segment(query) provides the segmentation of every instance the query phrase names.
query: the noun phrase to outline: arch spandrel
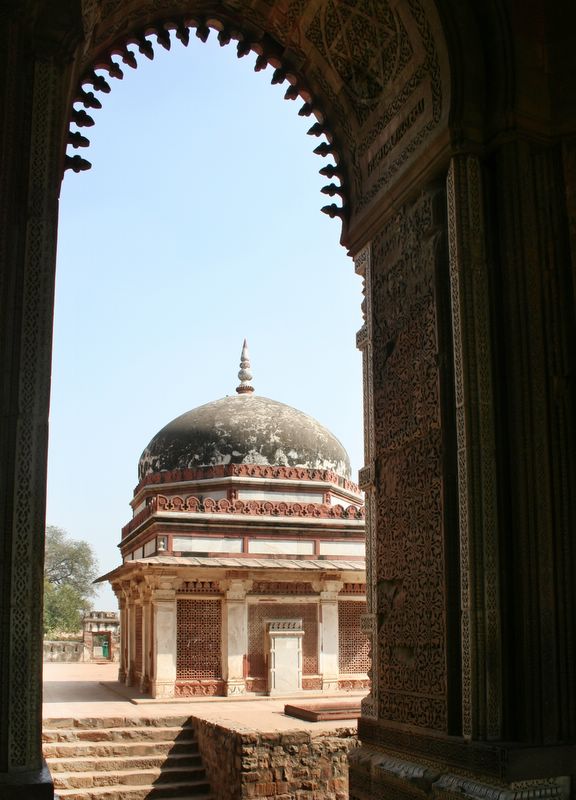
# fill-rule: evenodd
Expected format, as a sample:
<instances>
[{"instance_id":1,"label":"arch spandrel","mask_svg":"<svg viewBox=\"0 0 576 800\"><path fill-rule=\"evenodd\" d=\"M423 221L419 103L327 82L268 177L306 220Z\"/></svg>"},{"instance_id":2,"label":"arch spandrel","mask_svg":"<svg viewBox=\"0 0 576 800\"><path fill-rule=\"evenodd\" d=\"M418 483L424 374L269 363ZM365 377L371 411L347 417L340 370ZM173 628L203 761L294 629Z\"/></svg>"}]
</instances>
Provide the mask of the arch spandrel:
<instances>
[{"instance_id":1,"label":"arch spandrel","mask_svg":"<svg viewBox=\"0 0 576 800\"><path fill-rule=\"evenodd\" d=\"M383 0L360 0L352 5L341 0L280 0L274 3L263 0L223 0L217 3L195 2L127 2L87 0L82 4L85 41L76 67L79 79L112 47L137 32L146 34L150 27L181 20L186 24L220 26L235 39L244 37L256 52L262 51L273 67L280 66L298 79L297 86L304 100L311 99L314 111L325 123L342 178L343 211L334 203L331 216L341 216L343 223L342 242L356 251L371 233L376 218L382 218L386 198L393 198L400 183L404 194L410 183L409 174L419 175L442 156L448 143L447 124L450 101L450 84L444 36L435 7L429 0L410 0L400 3Z\"/></svg>"}]
</instances>

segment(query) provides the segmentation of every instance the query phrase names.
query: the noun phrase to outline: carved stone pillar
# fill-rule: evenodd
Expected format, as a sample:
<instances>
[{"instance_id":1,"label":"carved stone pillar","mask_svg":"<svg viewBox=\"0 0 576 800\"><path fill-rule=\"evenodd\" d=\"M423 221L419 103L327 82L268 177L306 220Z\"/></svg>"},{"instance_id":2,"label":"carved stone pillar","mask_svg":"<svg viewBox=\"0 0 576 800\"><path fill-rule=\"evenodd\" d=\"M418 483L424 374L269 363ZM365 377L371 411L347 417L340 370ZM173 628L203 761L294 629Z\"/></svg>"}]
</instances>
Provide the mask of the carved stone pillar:
<instances>
[{"instance_id":1,"label":"carved stone pillar","mask_svg":"<svg viewBox=\"0 0 576 800\"><path fill-rule=\"evenodd\" d=\"M497 306L497 367L505 379L498 385L499 415L499 439L507 449L502 466L503 524L506 546L502 541L505 575L505 640L507 647L504 678L507 699L504 724L505 738L536 744L556 766L552 775L570 774L576 777L576 627L576 550L574 534L576 527L576 392L574 346L576 340L574 263L570 255L569 215L574 213L575 175L568 156L575 144L545 144L528 136L502 145L490 163L500 233L497 245L500 269L493 276ZM563 746L571 743L571 763Z\"/></svg>"},{"instance_id":2,"label":"carved stone pillar","mask_svg":"<svg viewBox=\"0 0 576 800\"><path fill-rule=\"evenodd\" d=\"M359 471L358 482L365 495L366 523L366 574L367 584L366 593L367 611L362 620L363 631L367 634L370 642L371 667L369 674L371 681L370 693L362 700L362 714L367 717L376 717L378 705L378 681L374 679L378 672L377 630L375 609L377 608L376 593L377 586L375 548L376 536L375 495L375 478L376 470L374 457L375 449L374 431L373 354L372 294L371 289L371 248L369 244L354 258L355 272L362 277L364 298L362 304L362 311L364 323L357 335L357 347L362 353L363 375L364 452L364 467Z\"/></svg>"},{"instance_id":3,"label":"carved stone pillar","mask_svg":"<svg viewBox=\"0 0 576 800\"><path fill-rule=\"evenodd\" d=\"M131 686L135 684L136 680L135 674L136 670L135 664L136 644L136 596L132 589L127 592L126 610L127 632L126 647L127 659L126 685Z\"/></svg>"},{"instance_id":4,"label":"carved stone pillar","mask_svg":"<svg viewBox=\"0 0 576 800\"><path fill-rule=\"evenodd\" d=\"M486 246L482 168L477 155L461 155L452 159L447 178L447 197L453 340L458 481L462 626L462 731L464 735L493 739L502 736L502 644L496 470L496 452L492 371L493 357L491 338L489 279Z\"/></svg>"},{"instance_id":5,"label":"carved stone pillar","mask_svg":"<svg viewBox=\"0 0 576 800\"><path fill-rule=\"evenodd\" d=\"M150 590L145 586L139 586L139 597L137 609L137 616L138 620L137 629L137 636L139 632L140 639L137 643L136 664L136 669L137 685L141 692L146 692L148 688L147 658L149 629L149 616Z\"/></svg>"},{"instance_id":6,"label":"carved stone pillar","mask_svg":"<svg viewBox=\"0 0 576 800\"><path fill-rule=\"evenodd\" d=\"M152 629L151 606L151 591L149 587L142 588L142 669L140 683L140 690L143 692L148 692L150 688L150 679L151 639Z\"/></svg>"},{"instance_id":7,"label":"carved stone pillar","mask_svg":"<svg viewBox=\"0 0 576 800\"><path fill-rule=\"evenodd\" d=\"M153 643L152 650L154 663L151 690L152 698L169 698L174 697L175 691L177 656L177 618L175 580L167 578L158 580L158 586L153 590L151 595L153 612Z\"/></svg>"},{"instance_id":8,"label":"carved stone pillar","mask_svg":"<svg viewBox=\"0 0 576 800\"><path fill-rule=\"evenodd\" d=\"M43 767L41 740L42 611L46 473L54 279L63 103L63 69L52 53L39 54L32 33L32 13L20 21L12 20L7 5L0 14L0 150L3 154L0 182L0 462L2 469L0 484L0 779L0 797L51 797L53 793L50 775Z\"/></svg>"},{"instance_id":9,"label":"carved stone pillar","mask_svg":"<svg viewBox=\"0 0 576 800\"><path fill-rule=\"evenodd\" d=\"M351 798L365 798L413 790L397 785L398 778L381 770L372 775L371 759L396 758L400 750L406 763L410 752L416 765L419 757L413 743L432 741L456 732L459 724L460 686L459 607L452 599L457 595L458 542L454 502L455 476L452 462L454 426L449 404L453 392L451 376L450 304L446 234L446 197L443 185L433 184L393 214L372 241L367 256L361 254L366 282L366 323L358 338L364 354L366 449L367 464L360 477L368 498L369 615L365 625L374 625L372 698L365 704L358 731L364 747L351 758Z\"/></svg>"},{"instance_id":10,"label":"carved stone pillar","mask_svg":"<svg viewBox=\"0 0 576 800\"><path fill-rule=\"evenodd\" d=\"M321 634L320 649L320 672L322 676L322 692L334 692L338 690L339 665L339 631L338 596L343 584L340 580L323 580L320 587L320 630Z\"/></svg>"},{"instance_id":11,"label":"carved stone pillar","mask_svg":"<svg viewBox=\"0 0 576 800\"><path fill-rule=\"evenodd\" d=\"M143 605L140 598L135 601L135 641L134 664L134 671L133 682L140 690L144 672L143 664L144 654L144 622Z\"/></svg>"},{"instance_id":12,"label":"carved stone pillar","mask_svg":"<svg viewBox=\"0 0 576 800\"><path fill-rule=\"evenodd\" d=\"M246 595L252 585L252 581L232 579L222 583L225 594L223 604L222 648L222 657L223 675L225 682L225 692L227 696L245 694L246 688L244 669L245 659L248 649L248 631Z\"/></svg>"},{"instance_id":13,"label":"carved stone pillar","mask_svg":"<svg viewBox=\"0 0 576 800\"><path fill-rule=\"evenodd\" d=\"M126 683L127 665L127 619L126 600L123 592L119 584L113 584L113 588L119 605L120 635L119 648L119 666L118 679L120 683Z\"/></svg>"},{"instance_id":14,"label":"carved stone pillar","mask_svg":"<svg viewBox=\"0 0 576 800\"><path fill-rule=\"evenodd\" d=\"M376 592L378 705L375 719L365 711L358 728L363 747L351 755L350 792L351 800L367 800L375 796L411 798L565 798L573 791L576 759L574 701L576 642L574 568L575 484L574 405L569 343L576 340L565 199L560 148L523 141L508 141L485 158L463 153L451 159L444 184L429 188L389 219L370 247L371 348L374 421L374 467L364 485L374 485L374 524L368 528Z\"/></svg>"}]
</instances>

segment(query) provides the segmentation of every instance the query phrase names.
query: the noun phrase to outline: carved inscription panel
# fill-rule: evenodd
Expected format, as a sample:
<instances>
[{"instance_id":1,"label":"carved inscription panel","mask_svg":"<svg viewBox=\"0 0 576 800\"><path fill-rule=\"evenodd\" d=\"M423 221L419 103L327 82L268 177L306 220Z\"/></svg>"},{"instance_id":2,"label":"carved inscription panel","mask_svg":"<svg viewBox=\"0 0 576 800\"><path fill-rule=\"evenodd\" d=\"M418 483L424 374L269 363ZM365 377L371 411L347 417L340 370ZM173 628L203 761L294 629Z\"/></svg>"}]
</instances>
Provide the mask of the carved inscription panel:
<instances>
[{"instance_id":1,"label":"carved inscription panel","mask_svg":"<svg viewBox=\"0 0 576 800\"><path fill-rule=\"evenodd\" d=\"M343 117L338 122L340 133L350 154L349 173L355 191L356 211L361 211L394 179L401 169L419 154L438 126L448 105L448 82L443 75L439 46L440 28L429 8L425 12L421 0L408 0L402 4L381 0L358 0L353 4L339 0L324 0L302 15L301 30L305 40L315 48L311 61L316 66L311 75L321 87L323 96L330 101L331 112Z\"/></svg>"},{"instance_id":2,"label":"carved inscription panel","mask_svg":"<svg viewBox=\"0 0 576 800\"><path fill-rule=\"evenodd\" d=\"M440 405L435 287L436 256L444 229L436 224L435 209L444 198L437 191L424 192L416 202L403 208L372 243L372 293L374 329L373 354L376 474L376 564L379 665L379 715L382 719L440 730L447 728L447 677L443 531L442 522L442 483Z\"/></svg>"}]
</instances>

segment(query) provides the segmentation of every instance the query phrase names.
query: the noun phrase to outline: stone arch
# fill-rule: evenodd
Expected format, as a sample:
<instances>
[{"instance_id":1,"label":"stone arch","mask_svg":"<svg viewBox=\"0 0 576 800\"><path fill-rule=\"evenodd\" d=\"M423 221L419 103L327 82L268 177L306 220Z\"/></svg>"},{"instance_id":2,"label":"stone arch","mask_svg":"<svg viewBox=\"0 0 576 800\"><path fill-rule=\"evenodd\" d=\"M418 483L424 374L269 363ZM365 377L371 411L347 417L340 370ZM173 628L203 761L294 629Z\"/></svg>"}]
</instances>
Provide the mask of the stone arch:
<instances>
[{"instance_id":1,"label":"stone arch","mask_svg":"<svg viewBox=\"0 0 576 800\"><path fill-rule=\"evenodd\" d=\"M19 238L24 280L21 299L25 337L22 353L21 390L15 401L26 409L12 453L19 452L13 475L13 491L17 499L12 508L14 573L10 577L13 595L11 657L18 667L4 684L6 694L18 699L4 723L11 734L0 770L39 765L39 730L28 723L40 709L39 660L29 656L41 638L39 610L29 604L30 586L38 582L38 568L30 554L40 553L44 513L45 469L41 462L46 449L49 394L49 352L59 185L64 167L72 109L85 77L123 43L134 39L148 49L140 38L168 23L188 23L204 36L208 27L235 35L278 69L291 71L301 83L303 101L316 100L338 146L347 192L347 213L342 241L354 253L367 243L394 203L418 189L421 172L432 173L448 162L450 97L449 58L434 0L411 0L403 7L379 0L359 0L360 19L349 20L349 37L336 0L312 4L299 0L287 0L274 9L266 2L223 1L215 4L199 0L163 1L67 0L57 6L38 0L29 16L15 17L9 43L15 61L11 69L30 96L28 110L21 98L21 129L9 128L9 146L16 150L18 134L27 147L29 170L16 177L26 188L31 223ZM346 40L346 58L339 53L340 42ZM364 31L371 36L367 48L362 45ZM28 62L29 47L36 55ZM381 61L381 50L391 57Z\"/></svg>"},{"instance_id":2,"label":"stone arch","mask_svg":"<svg viewBox=\"0 0 576 800\"><path fill-rule=\"evenodd\" d=\"M83 15L83 48L77 52L66 102L70 108L77 98L88 110L70 113L72 124L91 125L91 108L100 101L92 95L105 85L95 77L94 67L104 69L112 78L120 77L125 65L135 66L139 57L153 58L154 46L171 47L171 41L186 43L191 34L205 41L212 30L223 46L235 41L240 56L252 51L258 55L256 70L273 67L272 83L286 83L288 99L302 98L301 114L317 118L311 135L327 137L316 150L320 156L334 156L337 168L325 167L326 176L339 182L327 185L325 194L342 197L342 205L333 202L321 210L343 219L342 243L350 245L349 231L366 218L373 203L405 177L407 163L416 160L430 161L446 148L451 91L446 43L434 2L414 0L403 5L373 0L362 0L354 7L341 7L336 0L312 4L291 0L272 10L266 3L254 4L249 10L240 3L209 4L198 2L181 3L175 10L173 3L85 3ZM70 156L66 164L77 171L88 166L80 156ZM72 131L73 147L89 131Z\"/></svg>"}]
</instances>

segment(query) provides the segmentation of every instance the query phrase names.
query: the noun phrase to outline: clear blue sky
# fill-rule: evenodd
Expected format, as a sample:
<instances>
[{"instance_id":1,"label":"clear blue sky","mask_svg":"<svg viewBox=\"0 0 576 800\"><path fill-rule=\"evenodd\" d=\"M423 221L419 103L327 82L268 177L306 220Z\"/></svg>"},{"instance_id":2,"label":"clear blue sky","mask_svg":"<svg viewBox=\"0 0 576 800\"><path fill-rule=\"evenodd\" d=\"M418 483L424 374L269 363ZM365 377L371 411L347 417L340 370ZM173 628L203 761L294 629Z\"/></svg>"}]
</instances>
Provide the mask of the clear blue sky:
<instances>
[{"instance_id":1,"label":"clear blue sky","mask_svg":"<svg viewBox=\"0 0 576 800\"><path fill-rule=\"evenodd\" d=\"M194 407L234 392L243 337L249 340L256 392L297 407L317 418L342 440L350 455L355 479L362 462L361 356L355 348L355 333L361 325L361 281L339 240L341 223L320 213L320 206L333 201L319 192L326 181L317 171L328 162L311 153L320 140L305 135L313 120L297 116L301 102L282 100L287 85L271 86L272 69L254 73L254 56L237 59L235 46L220 47L213 32L205 45L193 35L187 50L175 39L170 53L157 46L153 63L137 53L139 69L124 68L124 81L111 80L112 93L99 95L104 108L92 112L97 125L82 131L92 140L89 150L77 151L94 163L91 172L66 174L61 195L52 388L47 522L93 544L102 574L118 565L120 528L128 521L139 456L153 435L171 419ZM117 607L111 590L102 590L94 605L105 610Z\"/></svg>"}]
</instances>

